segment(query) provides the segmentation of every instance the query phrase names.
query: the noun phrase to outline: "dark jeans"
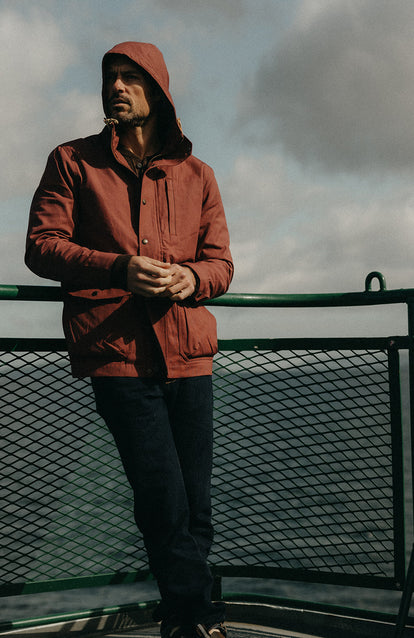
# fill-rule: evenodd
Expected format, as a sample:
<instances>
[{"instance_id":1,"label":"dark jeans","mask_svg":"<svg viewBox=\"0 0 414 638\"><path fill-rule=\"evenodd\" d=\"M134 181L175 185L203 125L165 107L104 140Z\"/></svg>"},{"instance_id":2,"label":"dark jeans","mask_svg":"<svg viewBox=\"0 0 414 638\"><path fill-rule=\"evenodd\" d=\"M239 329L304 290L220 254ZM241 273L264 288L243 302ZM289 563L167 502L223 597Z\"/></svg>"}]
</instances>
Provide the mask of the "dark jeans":
<instances>
[{"instance_id":1,"label":"dark jeans","mask_svg":"<svg viewBox=\"0 0 414 638\"><path fill-rule=\"evenodd\" d=\"M211 603L212 576L206 560L214 537L211 521L210 488L212 461L212 380L209 376L163 381L151 379L101 377L92 379L98 413L103 417L116 442L127 476L134 493L134 510L136 523L143 536L151 570L157 580L162 601L155 615L156 620L167 620L172 617L187 623L202 623L210 626L224 618L224 603Z\"/></svg>"}]
</instances>

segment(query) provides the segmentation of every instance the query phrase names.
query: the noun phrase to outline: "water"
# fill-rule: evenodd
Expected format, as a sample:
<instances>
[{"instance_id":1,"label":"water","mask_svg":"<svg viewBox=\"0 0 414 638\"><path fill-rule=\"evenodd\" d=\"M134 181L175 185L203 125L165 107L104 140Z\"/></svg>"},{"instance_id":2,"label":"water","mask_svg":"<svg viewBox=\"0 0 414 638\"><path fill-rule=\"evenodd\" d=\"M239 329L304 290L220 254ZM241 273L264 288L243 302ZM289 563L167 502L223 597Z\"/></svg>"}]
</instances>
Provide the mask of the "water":
<instances>
[{"instance_id":1,"label":"water","mask_svg":"<svg viewBox=\"0 0 414 638\"><path fill-rule=\"evenodd\" d=\"M68 393L64 371L59 360L42 363L31 355L12 370L3 370L5 382L2 388L5 394L16 391L18 378L31 379L24 391L25 404L15 404L9 415L10 423L19 422L21 430L10 436L11 446L6 455L13 454L13 477L5 477L5 482L12 480L18 491L17 503L26 523L32 523L39 517L46 516L58 493L60 501L59 518L53 520L48 529L27 527L25 541L32 549L30 570L41 573L49 553L41 554L45 543L54 546L54 564L48 566L50 577L56 577L67 568L65 560L72 548L63 544L64 540L93 527L99 517L104 521L109 515L101 512L101 493L112 487L117 500L112 507L126 508L130 499L129 492L119 489L118 478L121 470L103 458L105 447L96 449L96 441L104 438L104 433L98 436L91 430L90 415L90 397L81 384L77 390L80 399L82 418L76 423L82 437L73 436L70 427L71 408L74 398L72 392ZM83 609L99 608L158 598L158 591L153 581L138 584L64 591L2 598L0 621L54 614ZM223 591L252 593L307 600L396 613L400 595L396 592L360 588L297 583L290 581L236 578L225 578L223 584ZM224 490L222 505L219 509L218 528L223 518L226 526L220 531L227 538L228 548L234 549L234 538L238 536L237 525L242 526L243 518L239 516L240 499L248 493L238 485L231 498ZM42 456L39 445L54 452L54 467L53 473L54 490L33 501L32 484L48 482L49 464L39 462ZM128 563L135 550L114 546L109 528L110 545L102 535L94 541L106 549L109 569L115 560L121 565ZM287 395L287 410L299 405L301 410L300 419L313 417L311 408L290 389ZM233 464L235 473L245 460L246 454L240 456L230 431L227 436L231 442L227 464ZM242 420L235 415L233 404L229 404L221 412L221 431ZM132 548L135 533L131 515L126 525L122 525L122 533ZM406 363L404 363L403 400L404 424L408 423L408 411ZM56 437L56 415L46 409L51 403L58 406L60 420L66 423L60 435ZM12 525L16 518L13 500L3 514L3 525ZM36 474L27 473L28 449L36 449ZM93 459L86 472L79 472L79 464L85 452ZM43 435L40 443L32 437L37 420L42 420ZM245 391L243 378L227 377L226 383ZM257 552L257 541L250 548L246 543L239 549L242 557ZM42 394L44 377L55 379L52 399L49 389ZM79 565L94 569L93 555L79 557ZM259 388L263 381L258 373L254 395L259 411L261 402ZM405 444L405 477L409 485L409 445ZM72 467L75 474L73 486L68 488L68 467ZM260 467L264 454L262 446L255 473L260 479ZM92 485L94 498L83 503L83 494L90 491ZM245 418L246 436L243 435L243 448L248 439L249 420ZM249 460L254 454L255 439L250 439ZM19 564L23 576L28 568L23 559ZM63 518L67 529L62 533L60 526ZM412 535L412 521L408 520L410 539ZM20 445L23 436L27 440L26 448ZM339 537L332 536L329 543L334 544ZM279 382L284 381L283 373L279 371ZM283 442L283 430L276 439ZM229 516L233 506L234 522ZM292 465L296 460L285 457ZM408 429L405 425L405 433L408 442ZM106 525L111 529L112 519ZM286 446L287 456L291 445ZM237 403L243 399L239 394ZM93 422L93 427L102 427Z\"/></svg>"}]
</instances>

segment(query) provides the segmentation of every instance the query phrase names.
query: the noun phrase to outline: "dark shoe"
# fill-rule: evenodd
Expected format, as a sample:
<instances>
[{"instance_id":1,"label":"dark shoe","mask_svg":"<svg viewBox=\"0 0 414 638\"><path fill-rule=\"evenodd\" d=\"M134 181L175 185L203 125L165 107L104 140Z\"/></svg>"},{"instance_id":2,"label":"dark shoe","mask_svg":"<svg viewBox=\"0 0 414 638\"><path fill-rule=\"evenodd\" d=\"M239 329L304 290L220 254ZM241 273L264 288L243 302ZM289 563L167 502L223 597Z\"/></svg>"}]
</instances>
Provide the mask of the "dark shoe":
<instances>
[{"instance_id":1,"label":"dark shoe","mask_svg":"<svg viewBox=\"0 0 414 638\"><path fill-rule=\"evenodd\" d=\"M227 631L225 626L221 623L218 623L208 628L205 625L199 624L196 627L196 632L200 638L227 638Z\"/></svg>"}]
</instances>

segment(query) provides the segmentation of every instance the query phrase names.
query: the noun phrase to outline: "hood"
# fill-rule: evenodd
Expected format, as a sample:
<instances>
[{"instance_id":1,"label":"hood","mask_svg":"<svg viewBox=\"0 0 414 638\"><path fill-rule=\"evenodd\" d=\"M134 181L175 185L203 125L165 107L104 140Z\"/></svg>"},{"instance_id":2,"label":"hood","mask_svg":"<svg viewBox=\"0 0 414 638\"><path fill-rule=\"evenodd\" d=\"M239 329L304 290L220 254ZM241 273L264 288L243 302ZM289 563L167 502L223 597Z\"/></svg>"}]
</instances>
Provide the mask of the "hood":
<instances>
[{"instance_id":1,"label":"hood","mask_svg":"<svg viewBox=\"0 0 414 638\"><path fill-rule=\"evenodd\" d=\"M169 90L169 74L161 51L154 45L149 43L135 42L130 41L117 44L104 55L102 62L102 69L103 71L108 58L112 54L124 55L144 69L153 79L161 89L170 106L167 125L169 141L181 142L185 140L191 145L191 143L183 135L180 121L177 119L175 107L172 97Z\"/></svg>"}]
</instances>

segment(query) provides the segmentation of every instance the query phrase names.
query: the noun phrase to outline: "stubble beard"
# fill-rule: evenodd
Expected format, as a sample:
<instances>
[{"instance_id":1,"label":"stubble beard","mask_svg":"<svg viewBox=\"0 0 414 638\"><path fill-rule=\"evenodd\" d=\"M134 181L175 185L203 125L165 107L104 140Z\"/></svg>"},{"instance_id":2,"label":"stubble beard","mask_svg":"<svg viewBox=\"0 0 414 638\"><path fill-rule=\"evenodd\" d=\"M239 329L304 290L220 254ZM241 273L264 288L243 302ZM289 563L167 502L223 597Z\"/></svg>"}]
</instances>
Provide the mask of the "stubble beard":
<instances>
[{"instance_id":1,"label":"stubble beard","mask_svg":"<svg viewBox=\"0 0 414 638\"><path fill-rule=\"evenodd\" d=\"M117 118L120 126L124 128L136 128L141 127L142 129L146 125L150 118L150 115L146 116L132 115L128 118Z\"/></svg>"},{"instance_id":2,"label":"stubble beard","mask_svg":"<svg viewBox=\"0 0 414 638\"><path fill-rule=\"evenodd\" d=\"M130 112L128 113L119 112L116 108L110 108L110 116L118 121L119 125L125 128L143 127L149 119L150 115L144 115L137 113Z\"/></svg>"},{"instance_id":3,"label":"stubble beard","mask_svg":"<svg viewBox=\"0 0 414 638\"><path fill-rule=\"evenodd\" d=\"M125 112L114 107L109 102L107 110L109 117L116 120L121 128L126 129L134 128L139 127L144 127L147 123L151 117L151 113L144 115L133 111Z\"/></svg>"}]
</instances>

